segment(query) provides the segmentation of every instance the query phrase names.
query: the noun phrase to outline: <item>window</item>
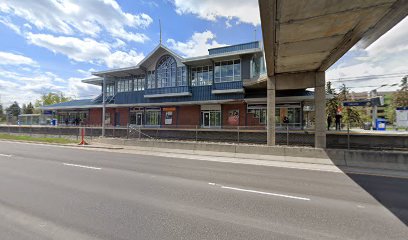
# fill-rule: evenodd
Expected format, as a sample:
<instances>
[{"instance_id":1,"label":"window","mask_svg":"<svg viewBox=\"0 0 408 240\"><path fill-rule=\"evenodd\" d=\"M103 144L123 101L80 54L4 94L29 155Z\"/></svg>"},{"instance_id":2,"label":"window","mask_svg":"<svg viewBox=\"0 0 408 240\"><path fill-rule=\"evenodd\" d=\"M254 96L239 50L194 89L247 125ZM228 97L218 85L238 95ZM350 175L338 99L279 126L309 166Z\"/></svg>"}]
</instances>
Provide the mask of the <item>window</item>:
<instances>
[{"instance_id":1,"label":"window","mask_svg":"<svg viewBox=\"0 0 408 240\"><path fill-rule=\"evenodd\" d=\"M260 124L266 124L267 120L267 106L265 105L248 105L248 109L247 111L248 113L252 113L254 118L258 118Z\"/></svg>"},{"instance_id":2,"label":"window","mask_svg":"<svg viewBox=\"0 0 408 240\"><path fill-rule=\"evenodd\" d=\"M113 84L107 84L106 87L106 96L113 96L115 92L115 85Z\"/></svg>"},{"instance_id":3,"label":"window","mask_svg":"<svg viewBox=\"0 0 408 240\"><path fill-rule=\"evenodd\" d=\"M171 56L169 55L165 55L160 58L158 62L156 67L157 83L157 88L168 87L176 86L176 80L177 74L176 76L177 68L177 63L175 59Z\"/></svg>"},{"instance_id":4,"label":"window","mask_svg":"<svg viewBox=\"0 0 408 240\"><path fill-rule=\"evenodd\" d=\"M250 78L253 78L258 77L261 75L265 74L266 72L264 58L263 56L254 56L251 60Z\"/></svg>"},{"instance_id":5,"label":"window","mask_svg":"<svg viewBox=\"0 0 408 240\"><path fill-rule=\"evenodd\" d=\"M160 110L149 110L147 111L146 112L146 125L157 126L161 125L160 122L160 118L161 114Z\"/></svg>"},{"instance_id":6,"label":"window","mask_svg":"<svg viewBox=\"0 0 408 240\"><path fill-rule=\"evenodd\" d=\"M145 76L143 75L139 76L137 76L134 80L133 91L143 91L145 87Z\"/></svg>"},{"instance_id":7,"label":"window","mask_svg":"<svg viewBox=\"0 0 408 240\"><path fill-rule=\"evenodd\" d=\"M156 88L155 73L155 71L148 71L147 86L148 89Z\"/></svg>"},{"instance_id":8,"label":"window","mask_svg":"<svg viewBox=\"0 0 408 240\"><path fill-rule=\"evenodd\" d=\"M192 67L191 70L191 82L192 86L199 86L210 85L212 84L213 76L213 67L211 66L202 66L200 67Z\"/></svg>"},{"instance_id":9,"label":"window","mask_svg":"<svg viewBox=\"0 0 408 240\"><path fill-rule=\"evenodd\" d=\"M186 67L178 67L177 70L177 86L187 86L187 74Z\"/></svg>"},{"instance_id":10,"label":"window","mask_svg":"<svg viewBox=\"0 0 408 240\"><path fill-rule=\"evenodd\" d=\"M228 61L224 61L215 63L215 66L214 79L216 83L225 82L236 81L240 81L241 79L241 68L240 59L236 59L238 60Z\"/></svg>"},{"instance_id":11,"label":"window","mask_svg":"<svg viewBox=\"0 0 408 240\"><path fill-rule=\"evenodd\" d=\"M133 80L126 79L124 80L119 80L118 83L118 91L116 92L128 92L132 91L133 88L132 83L133 85Z\"/></svg>"}]
</instances>

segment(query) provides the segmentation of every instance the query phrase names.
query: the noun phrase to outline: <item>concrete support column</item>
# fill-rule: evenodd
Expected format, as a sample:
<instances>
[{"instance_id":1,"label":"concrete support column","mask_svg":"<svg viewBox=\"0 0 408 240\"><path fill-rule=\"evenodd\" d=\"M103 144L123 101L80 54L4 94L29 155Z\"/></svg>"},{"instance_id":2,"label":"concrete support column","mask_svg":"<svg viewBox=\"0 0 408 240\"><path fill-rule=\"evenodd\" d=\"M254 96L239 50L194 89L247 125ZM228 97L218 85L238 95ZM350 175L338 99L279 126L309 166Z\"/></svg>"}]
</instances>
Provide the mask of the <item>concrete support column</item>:
<instances>
[{"instance_id":1,"label":"concrete support column","mask_svg":"<svg viewBox=\"0 0 408 240\"><path fill-rule=\"evenodd\" d=\"M106 76L103 77L102 90L102 137L106 136L105 135L105 127L106 109Z\"/></svg>"},{"instance_id":2,"label":"concrete support column","mask_svg":"<svg viewBox=\"0 0 408 240\"><path fill-rule=\"evenodd\" d=\"M326 114L325 107L326 109L325 86L325 72L319 72L316 72L315 83L314 101L315 107L315 148L326 148L326 124L325 126L326 118Z\"/></svg>"},{"instance_id":3,"label":"concrete support column","mask_svg":"<svg viewBox=\"0 0 408 240\"><path fill-rule=\"evenodd\" d=\"M272 146L276 144L275 117L275 113L276 97L275 99L276 93L276 77L274 76L270 76L272 77L268 77L267 84L267 144L268 146Z\"/></svg>"}]
</instances>

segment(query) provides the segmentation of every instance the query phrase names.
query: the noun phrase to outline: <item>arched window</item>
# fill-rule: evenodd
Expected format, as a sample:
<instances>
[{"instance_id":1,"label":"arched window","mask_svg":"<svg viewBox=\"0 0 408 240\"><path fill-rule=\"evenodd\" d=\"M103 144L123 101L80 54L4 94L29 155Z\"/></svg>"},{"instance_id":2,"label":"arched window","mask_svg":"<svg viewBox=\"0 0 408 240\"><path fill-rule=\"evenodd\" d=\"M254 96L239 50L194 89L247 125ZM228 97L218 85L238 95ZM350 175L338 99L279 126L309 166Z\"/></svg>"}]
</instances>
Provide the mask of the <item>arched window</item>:
<instances>
[{"instance_id":1,"label":"arched window","mask_svg":"<svg viewBox=\"0 0 408 240\"><path fill-rule=\"evenodd\" d=\"M169 87L176 86L177 68L177 63L175 59L172 56L168 55L163 55L158 61L156 66L157 86L158 88L165 87Z\"/></svg>"}]
</instances>

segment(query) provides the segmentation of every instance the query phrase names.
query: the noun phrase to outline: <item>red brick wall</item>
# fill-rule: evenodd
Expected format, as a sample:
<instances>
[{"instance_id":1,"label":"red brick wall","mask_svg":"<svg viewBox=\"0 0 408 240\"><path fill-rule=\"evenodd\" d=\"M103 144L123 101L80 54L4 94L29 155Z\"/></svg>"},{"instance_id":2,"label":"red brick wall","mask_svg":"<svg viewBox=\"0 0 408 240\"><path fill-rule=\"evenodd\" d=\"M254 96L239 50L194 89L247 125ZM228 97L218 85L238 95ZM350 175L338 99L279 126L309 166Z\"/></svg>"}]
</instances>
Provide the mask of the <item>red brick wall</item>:
<instances>
[{"instance_id":1,"label":"red brick wall","mask_svg":"<svg viewBox=\"0 0 408 240\"><path fill-rule=\"evenodd\" d=\"M178 125L181 126L183 125L188 126L193 126L200 125L200 121L201 107L198 105L190 105L186 106L179 106L178 109Z\"/></svg>"},{"instance_id":2,"label":"red brick wall","mask_svg":"<svg viewBox=\"0 0 408 240\"><path fill-rule=\"evenodd\" d=\"M120 121L120 126L127 126L129 119L129 109L127 108L116 108L116 113L119 113L120 115L119 119ZM116 116L116 115L117 114L113 115ZM112 122L115 123L115 122L116 121Z\"/></svg>"},{"instance_id":3,"label":"red brick wall","mask_svg":"<svg viewBox=\"0 0 408 240\"><path fill-rule=\"evenodd\" d=\"M234 126L245 126L246 124L245 113L246 115L246 104L242 103L240 104L226 104L222 105L222 125L223 127ZM237 124L235 124L231 125L228 121L229 113L230 110L239 110L239 120Z\"/></svg>"},{"instance_id":4,"label":"red brick wall","mask_svg":"<svg viewBox=\"0 0 408 240\"><path fill-rule=\"evenodd\" d=\"M89 110L89 120L88 124L91 125L95 125L100 126L102 122L101 123L102 117L102 109L100 108L94 108Z\"/></svg>"}]
</instances>

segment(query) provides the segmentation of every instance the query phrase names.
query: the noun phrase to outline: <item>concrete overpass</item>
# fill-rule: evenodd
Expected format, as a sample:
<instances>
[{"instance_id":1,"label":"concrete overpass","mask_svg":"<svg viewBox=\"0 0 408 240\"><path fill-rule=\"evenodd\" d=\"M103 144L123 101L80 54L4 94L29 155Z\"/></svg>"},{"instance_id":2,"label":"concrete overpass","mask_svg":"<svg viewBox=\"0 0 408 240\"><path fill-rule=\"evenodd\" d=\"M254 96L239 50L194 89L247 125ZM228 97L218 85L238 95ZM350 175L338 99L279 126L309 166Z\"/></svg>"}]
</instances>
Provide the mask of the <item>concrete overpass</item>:
<instances>
[{"instance_id":1,"label":"concrete overpass","mask_svg":"<svg viewBox=\"0 0 408 240\"><path fill-rule=\"evenodd\" d=\"M315 88L315 148L326 148L325 105L325 71L350 49L357 44L362 47L366 47L375 41L395 25L407 16L408 10L408 0L259 0L265 56L267 68L267 78L254 83L252 87L267 87L268 97L268 145L275 145L275 90L310 88Z\"/></svg>"}]
</instances>

